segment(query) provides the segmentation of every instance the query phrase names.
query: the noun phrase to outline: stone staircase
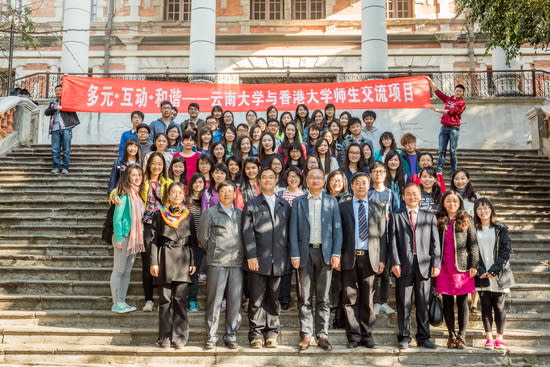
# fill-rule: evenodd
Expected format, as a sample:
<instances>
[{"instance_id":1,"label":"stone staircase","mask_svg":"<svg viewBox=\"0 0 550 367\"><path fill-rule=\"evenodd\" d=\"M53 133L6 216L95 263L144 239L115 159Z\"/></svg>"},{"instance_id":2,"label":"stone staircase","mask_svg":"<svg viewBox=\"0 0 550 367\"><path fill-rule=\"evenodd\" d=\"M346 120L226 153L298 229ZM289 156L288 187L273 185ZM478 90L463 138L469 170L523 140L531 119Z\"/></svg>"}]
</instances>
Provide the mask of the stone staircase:
<instances>
[{"instance_id":1,"label":"stone staircase","mask_svg":"<svg viewBox=\"0 0 550 367\"><path fill-rule=\"evenodd\" d=\"M109 365L131 366L138 365L225 366L350 366L354 365L385 366L452 366L475 365L497 366L508 365L529 366L550 364L550 160L537 156L535 151L459 151L460 166L469 169L478 192L492 199L497 207L499 219L511 227L514 250L512 264L518 285L509 297L506 337L510 350L505 352L483 350L484 339L480 317L472 315L467 338L471 348L462 351L440 348L430 351L413 347L403 352L396 348L395 315L381 315L376 322L375 339L380 347L373 350L362 348L350 351L345 348L345 331L331 330L331 339L336 348L328 354L315 347L300 353L295 346L299 339L296 307L283 314L279 348L255 350L246 347L247 322L245 316L239 337L242 347L236 352L220 346L211 352L202 349L205 337L203 312L191 314L190 345L180 351L164 350L154 346L157 332L157 314L138 311L127 315L111 314L109 280L112 261L111 247L101 242L100 235L106 210L106 185L116 147L93 145L73 147L73 165L68 176L50 175L50 146L36 145L20 149L0 159L0 338L0 363L7 365L71 366ZM128 302L140 310L143 302L140 278L141 265L138 258L133 270ZM441 347L446 343L445 329L433 328L433 338ZM204 304L204 289L200 289L200 306Z\"/></svg>"}]
</instances>

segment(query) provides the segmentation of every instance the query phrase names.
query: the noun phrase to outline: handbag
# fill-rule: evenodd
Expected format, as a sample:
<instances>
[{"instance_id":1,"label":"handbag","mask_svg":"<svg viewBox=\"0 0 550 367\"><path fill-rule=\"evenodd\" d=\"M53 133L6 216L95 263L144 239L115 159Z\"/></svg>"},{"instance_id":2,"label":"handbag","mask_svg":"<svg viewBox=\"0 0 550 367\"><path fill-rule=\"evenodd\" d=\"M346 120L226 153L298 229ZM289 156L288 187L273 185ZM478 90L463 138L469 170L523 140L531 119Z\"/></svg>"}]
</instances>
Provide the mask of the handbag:
<instances>
[{"instance_id":1,"label":"handbag","mask_svg":"<svg viewBox=\"0 0 550 367\"><path fill-rule=\"evenodd\" d=\"M111 204L107 212L104 224L103 225L102 236L102 240L107 244L112 244L112 237L114 233L113 218L114 211L115 209L115 205Z\"/></svg>"},{"instance_id":2,"label":"handbag","mask_svg":"<svg viewBox=\"0 0 550 367\"><path fill-rule=\"evenodd\" d=\"M441 325L443 321L443 306L442 301L439 295L434 292L432 293L429 305L429 321L430 325L436 327Z\"/></svg>"},{"instance_id":3,"label":"handbag","mask_svg":"<svg viewBox=\"0 0 550 367\"><path fill-rule=\"evenodd\" d=\"M507 288L511 288L515 286L515 278L511 268L510 263L508 260L503 267L503 269L496 277L497 284L500 288L504 289Z\"/></svg>"}]
</instances>

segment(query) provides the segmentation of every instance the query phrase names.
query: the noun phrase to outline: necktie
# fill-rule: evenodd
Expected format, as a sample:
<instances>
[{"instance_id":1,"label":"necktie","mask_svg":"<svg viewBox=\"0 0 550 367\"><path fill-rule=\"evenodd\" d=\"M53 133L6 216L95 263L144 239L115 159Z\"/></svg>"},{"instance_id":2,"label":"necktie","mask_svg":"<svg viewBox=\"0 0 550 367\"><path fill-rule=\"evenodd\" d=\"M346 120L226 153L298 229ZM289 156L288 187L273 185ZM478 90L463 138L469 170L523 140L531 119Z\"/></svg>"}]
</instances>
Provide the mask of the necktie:
<instances>
[{"instance_id":1,"label":"necktie","mask_svg":"<svg viewBox=\"0 0 550 367\"><path fill-rule=\"evenodd\" d=\"M365 241L368 237L368 224L366 212L365 207L365 201L361 200L359 200L359 208L358 212L359 218L359 237L361 241Z\"/></svg>"},{"instance_id":2,"label":"necktie","mask_svg":"<svg viewBox=\"0 0 550 367\"><path fill-rule=\"evenodd\" d=\"M412 249L413 253L416 253L416 233L415 235L416 227L416 222L414 214L414 210L410 210L409 215L410 215L410 219L413 235L413 244Z\"/></svg>"}]
</instances>

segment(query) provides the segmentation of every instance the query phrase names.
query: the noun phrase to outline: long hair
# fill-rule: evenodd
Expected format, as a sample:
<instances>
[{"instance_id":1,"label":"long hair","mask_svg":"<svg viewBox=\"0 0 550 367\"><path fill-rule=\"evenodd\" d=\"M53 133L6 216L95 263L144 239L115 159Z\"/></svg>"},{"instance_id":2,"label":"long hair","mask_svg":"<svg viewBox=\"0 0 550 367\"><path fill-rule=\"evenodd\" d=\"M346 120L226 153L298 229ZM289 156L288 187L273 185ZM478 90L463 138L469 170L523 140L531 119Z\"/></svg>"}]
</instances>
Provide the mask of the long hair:
<instances>
[{"instance_id":1,"label":"long hair","mask_svg":"<svg viewBox=\"0 0 550 367\"><path fill-rule=\"evenodd\" d=\"M288 149L284 158L286 161L285 169L287 169L292 166L298 167L301 170L303 170L305 166L305 159L304 154L302 148L302 143L295 141L289 145ZM292 160L290 157L290 153L292 150L296 150L300 152L300 157L296 164L292 164Z\"/></svg>"},{"instance_id":2,"label":"long hair","mask_svg":"<svg viewBox=\"0 0 550 367\"><path fill-rule=\"evenodd\" d=\"M187 183L186 175L187 171L187 167L185 159L181 156L177 155L179 156L174 157L172 160L168 169L168 177L174 181L175 183L175 177L173 171L173 166L177 163L183 163L184 167L184 171L181 176L180 178L180 182L182 182L185 186Z\"/></svg>"},{"instance_id":3,"label":"long hair","mask_svg":"<svg viewBox=\"0 0 550 367\"><path fill-rule=\"evenodd\" d=\"M396 150L397 148L396 142L394 136L392 132L386 131L387 132L383 132L379 139L380 149L382 152L386 149L383 145L382 141L384 140L382 139L391 139L391 144L389 148L389 150Z\"/></svg>"},{"instance_id":4,"label":"long hair","mask_svg":"<svg viewBox=\"0 0 550 367\"><path fill-rule=\"evenodd\" d=\"M403 168L403 164L400 154L393 150L390 150L387 154L384 163L386 167L387 173L385 184L386 188L391 186L392 181L396 181L400 189L404 187L406 183L406 175ZM396 173L396 177L394 178L392 177L390 169L388 165L389 160L396 156L398 157L400 163Z\"/></svg>"},{"instance_id":5,"label":"long hair","mask_svg":"<svg viewBox=\"0 0 550 367\"><path fill-rule=\"evenodd\" d=\"M247 138L250 144L250 150L248 153L249 156L252 156L252 142L251 138L247 135L248 136L243 136L237 137L234 144L233 145L232 151L233 155L240 156L238 157L242 158L242 152L241 148L242 142Z\"/></svg>"},{"instance_id":6,"label":"long hair","mask_svg":"<svg viewBox=\"0 0 550 367\"><path fill-rule=\"evenodd\" d=\"M244 161L243 166L243 172L241 176L241 182L240 186L244 188L252 188L250 181L250 179L247 175L246 173L246 169L247 165L252 164L256 166L258 170L258 174L255 179L258 179L258 176L261 169L261 165L260 164L255 158L249 157Z\"/></svg>"},{"instance_id":7,"label":"long hair","mask_svg":"<svg viewBox=\"0 0 550 367\"><path fill-rule=\"evenodd\" d=\"M291 121L283 128L283 140L281 143L281 154L285 157L291 143L289 141L286 131L289 126L293 126L295 130L295 133L294 142L300 142L300 139L298 129L295 123Z\"/></svg>"},{"instance_id":8,"label":"long hair","mask_svg":"<svg viewBox=\"0 0 550 367\"><path fill-rule=\"evenodd\" d=\"M182 140L181 136L180 131L177 125L172 125L167 127L165 134L167 139L168 145L168 146L172 145L176 145L180 144ZM172 130L175 129L178 131L178 136L175 140L174 144L171 144L168 138L168 132Z\"/></svg>"},{"instance_id":9,"label":"long hair","mask_svg":"<svg viewBox=\"0 0 550 367\"><path fill-rule=\"evenodd\" d=\"M440 209L437 214L438 226L440 230L447 230L450 219L449 218L447 211L444 206L445 201L450 195L454 195L458 197L460 204L459 209L456 215L455 220L455 227L456 231L461 232L466 231L472 222L472 219L467 213L464 209L463 199L459 193L453 190L450 190L445 193L442 198Z\"/></svg>"},{"instance_id":10,"label":"long hair","mask_svg":"<svg viewBox=\"0 0 550 367\"><path fill-rule=\"evenodd\" d=\"M159 178L166 178L166 162L163 154L159 152L151 152L151 153L148 159L147 164L145 168L144 180L150 180L151 178L151 169L152 163L155 157L159 157L162 161L162 165L163 167L161 172L159 176Z\"/></svg>"},{"instance_id":11,"label":"long hair","mask_svg":"<svg viewBox=\"0 0 550 367\"><path fill-rule=\"evenodd\" d=\"M473 186L468 171L462 168L458 168L453 174L451 180L451 189L455 191L458 191L454 183L455 176L459 173L464 173L464 175L468 178L468 182L466 186L462 195L463 198L468 200L471 201L475 201L477 198L474 187Z\"/></svg>"},{"instance_id":12,"label":"long hair","mask_svg":"<svg viewBox=\"0 0 550 367\"><path fill-rule=\"evenodd\" d=\"M231 176L231 172L229 172L229 175L228 179L232 181L234 184L238 184L240 182L242 173L243 163L242 159L238 156L237 155L233 155L229 157L228 157L225 162L227 166L229 171L229 162L233 162L238 165L239 170L234 180Z\"/></svg>"},{"instance_id":13,"label":"long hair","mask_svg":"<svg viewBox=\"0 0 550 367\"><path fill-rule=\"evenodd\" d=\"M220 184L215 182L214 177L214 171L218 170L224 172L226 176L226 178L222 181L230 179L230 175L227 166L223 163L215 163L212 167L210 173L210 177L211 181L209 186L207 190L209 194L212 194L212 191L216 189L215 185Z\"/></svg>"},{"instance_id":14,"label":"long hair","mask_svg":"<svg viewBox=\"0 0 550 367\"><path fill-rule=\"evenodd\" d=\"M157 133L159 134L156 134L153 140L153 144L152 144L150 149L155 152L157 151L157 147L156 143L157 141L160 137L164 137L167 143L167 147L169 144L168 139L166 135L167 134L161 133Z\"/></svg>"},{"instance_id":15,"label":"long hair","mask_svg":"<svg viewBox=\"0 0 550 367\"><path fill-rule=\"evenodd\" d=\"M420 181L422 178L422 173L425 172L429 175L433 177L435 181L432 187L432 193L434 201L438 206L440 205L442 196L441 189L437 179L437 173L434 167L429 166L424 168L420 171L419 175ZM422 192L426 192L425 191L423 187L421 183L420 187Z\"/></svg>"},{"instance_id":16,"label":"long hair","mask_svg":"<svg viewBox=\"0 0 550 367\"><path fill-rule=\"evenodd\" d=\"M266 153L262 143L265 136L269 136L271 139L273 144L272 148L273 152L275 152L276 146L276 141L275 136L271 133L267 131L266 131L262 133L260 140L258 152L258 160L263 163L263 161L267 153Z\"/></svg>"},{"instance_id":17,"label":"long hair","mask_svg":"<svg viewBox=\"0 0 550 367\"><path fill-rule=\"evenodd\" d=\"M322 162L320 154L318 151L318 149L323 142L326 142L328 149L325 155L324 161L319 168L323 171L324 174L328 174L330 171L331 158L330 151L330 146L328 142L325 138L320 137L315 143L314 148L314 154L316 155L320 162Z\"/></svg>"},{"instance_id":18,"label":"long hair","mask_svg":"<svg viewBox=\"0 0 550 367\"><path fill-rule=\"evenodd\" d=\"M132 190L130 180L130 174L135 170L139 171L142 177L141 183L139 189L140 193L143 186L144 179L143 181L143 171L141 167L137 164L130 164L123 173L117 185L117 195L130 195Z\"/></svg>"},{"instance_id":19,"label":"long hair","mask_svg":"<svg viewBox=\"0 0 550 367\"><path fill-rule=\"evenodd\" d=\"M286 188L288 187L288 176L290 172L294 172L298 177L300 181L299 186L300 190L301 189L303 188L304 180L304 176L303 176L301 171L298 167L294 166L291 166L284 170L280 181L280 186L282 186Z\"/></svg>"},{"instance_id":20,"label":"long hair","mask_svg":"<svg viewBox=\"0 0 550 367\"><path fill-rule=\"evenodd\" d=\"M203 150L203 141L202 139L203 135L208 134L210 134L212 138L208 144L207 150L209 148L211 143L212 143L213 138L213 134L211 130L206 126L201 127L198 134L197 145L197 149L199 150Z\"/></svg>"},{"instance_id":21,"label":"long hair","mask_svg":"<svg viewBox=\"0 0 550 367\"><path fill-rule=\"evenodd\" d=\"M365 164L364 158L362 152L360 144L356 142L352 142L347 146L343 162L342 167L349 168L350 163L349 156L349 151L351 147L357 147L359 150L359 160L357 163L357 169L358 171L362 171Z\"/></svg>"},{"instance_id":22,"label":"long hair","mask_svg":"<svg viewBox=\"0 0 550 367\"><path fill-rule=\"evenodd\" d=\"M496 223L497 221L496 212L494 206L490 200L486 198L480 198L475 201L474 206L474 224L477 230L481 230L482 226L481 221L477 214L477 209L481 206L485 206L489 207L491 211L490 222L493 227Z\"/></svg>"},{"instance_id":23,"label":"long hair","mask_svg":"<svg viewBox=\"0 0 550 367\"><path fill-rule=\"evenodd\" d=\"M227 148L225 142L224 142L220 140L220 141L211 144L209 149L210 153L211 156L216 163L221 163L224 161L227 154ZM223 156L220 158L215 157L214 153L214 149L218 146L221 146L223 149ZM220 161L217 160L220 159Z\"/></svg>"},{"instance_id":24,"label":"long hair","mask_svg":"<svg viewBox=\"0 0 550 367\"><path fill-rule=\"evenodd\" d=\"M127 148L132 145L133 145L137 146L138 150L136 154L136 162L139 162L138 163L142 161L142 150L138 140L134 138L129 138L126 142L122 159L122 162L127 163L128 163L129 155L127 151Z\"/></svg>"},{"instance_id":25,"label":"long hair","mask_svg":"<svg viewBox=\"0 0 550 367\"><path fill-rule=\"evenodd\" d=\"M191 176L189 183L186 197L186 201L188 205L192 205L193 203L193 186L197 180L201 179L202 180L204 185L202 190L198 193L197 192L199 200L201 197L203 192L206 185L206 179L201 173L197 172Z\"/></svg>"},{"instance_id":26,"label":"long hair","mask_svg":"<svg viewBox=\"0 0 550 367\"><path fill-rule=\"evenodd\" d=\"M218 126L218 130L222 133L224 133L228 126L229 127L235 127L234 122L234 116L232 112L233 111L227 110L223 112L223 113ZM230 124L226 124L225 121L225 116L226 114L230 114L232 119L232 121Z\"/></svg>"},{"instance_id":27,"label":"long hair","mask_svg":"<svg viewBox=\"0 0 550 367\"><path fill-rule=\"evenodd\" d=\"M361 156L363 160L364 164L364 167L368 167L370 171L371 170L372 170L375 161L374 158L374 152L372 144L368 141L366 141L360 144L361 152ZM371 156L368 158L365 157L364 152L364 146L368 146L371 152Z\"/></svg>"}]
</instances>

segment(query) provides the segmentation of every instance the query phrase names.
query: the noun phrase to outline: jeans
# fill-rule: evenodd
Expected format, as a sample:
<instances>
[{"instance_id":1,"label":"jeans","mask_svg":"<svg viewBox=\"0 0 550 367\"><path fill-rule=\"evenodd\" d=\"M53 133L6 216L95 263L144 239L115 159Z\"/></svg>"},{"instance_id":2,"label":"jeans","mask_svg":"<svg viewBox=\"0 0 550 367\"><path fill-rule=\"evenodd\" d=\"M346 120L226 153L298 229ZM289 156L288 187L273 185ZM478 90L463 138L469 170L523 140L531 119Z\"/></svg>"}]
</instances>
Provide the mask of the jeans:
<instances>
[{"instance_id":1,"label":"jeans","mask_svg":"<svg viewBox=\"0 0 550 367\"><path fill-rule=\"evenodd\" d=\"M51 145L52 151L53 169L69 169L70 163L71 142L72 134L72 128L66 128L51 132ZM61 160L61 152L63 148L63 163Z\"/></svg>"},{"instance_id":2,"label":"jeans","mask_svg":"<svg viewBox=\"0 0 550 367\"><path fill-rule=\"evenodd\" d=\"M450 144L450 157L451 171L454 173L457 169L457 160L456 156L457 146L459 134L459 127L455 126L442 126L440 131L439 138L439 152L437 168L437 172L443 174L443 169L444 167L447 148L447 145Z\"/></svg>"},{"instance_id":3,"label":"jeans","mask_svg":"<svg viewBox=\"0 0 550 367\"><path fill-rule=\"evenodd\" d=\"M121 249L114 247L113 269L110 280L110 284L113 304L121 303L125 303L131 275L131 271L136 258L136 254L127 255L128 241L129 237L125 236L122 242L123 246ZM114 237L113 242L114 244Z\"/></svg>"}]
</instances>

